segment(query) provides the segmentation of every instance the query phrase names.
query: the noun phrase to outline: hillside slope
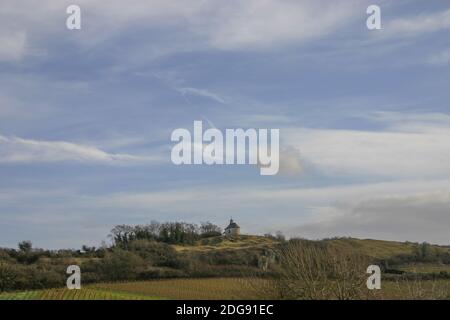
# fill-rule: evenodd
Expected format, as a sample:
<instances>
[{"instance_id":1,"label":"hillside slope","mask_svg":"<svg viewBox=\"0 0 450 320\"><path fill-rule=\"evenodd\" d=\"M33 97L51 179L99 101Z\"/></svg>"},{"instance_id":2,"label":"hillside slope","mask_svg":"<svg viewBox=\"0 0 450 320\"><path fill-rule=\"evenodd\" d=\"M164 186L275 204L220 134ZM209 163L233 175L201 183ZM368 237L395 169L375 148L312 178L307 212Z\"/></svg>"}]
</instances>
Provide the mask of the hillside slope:
<instances>
[{"instance_id":1,"label":"hillside slope","mask_svg":"<svg viewBox=\"0 0 450 320\"><path fill-rule=\"evenodd\" d=\"M320 240L338 248L359 253L375 258L382 259L389 258L395 256L412 254L417 249L418 243L368 239L346 238L335 238L331 239ZM282 242L274 238L252 235L242 235L235 237L224 237L222 236L204 239L196 242L194 245L173 245L178 252L187 252L191 251L198 252L216 250L245 249L260 248L273 248ZM447 252L450 254L450 247L446 246L430 245L430 249L434 251Z\"/></svg>"}]
</instances>

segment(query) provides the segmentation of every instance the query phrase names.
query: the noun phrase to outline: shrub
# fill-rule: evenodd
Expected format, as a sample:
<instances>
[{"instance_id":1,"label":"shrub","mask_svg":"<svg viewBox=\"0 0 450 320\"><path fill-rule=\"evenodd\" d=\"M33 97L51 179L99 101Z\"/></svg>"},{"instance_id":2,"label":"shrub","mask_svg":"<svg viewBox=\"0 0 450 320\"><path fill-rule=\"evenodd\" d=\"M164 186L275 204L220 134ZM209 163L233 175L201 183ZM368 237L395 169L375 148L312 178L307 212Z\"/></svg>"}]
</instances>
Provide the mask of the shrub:
<instances>
[{"instance_id":1,"label":"shrub","mask_svg":"<svg viewBox=\"0 0 450 320\"><path fill-rule=\"evenodd\" d=\"M132 252L127 251L120 249L115 249L115 250L107 254L103 260L101 265L101 269L105 278L109 280L121 280L132 279L136 278L139 273L143 270L144 266L144 262L142 258L138 255Z\"/></svg>"},{"instance_id":2,"label":"shrub","mask_svg":"<svg viewBox=\"0 0 450 320\"><path fill-rule=\"evenodd\" d=\"M174 248L167 244L149 240L136 240L131 242L128 249L138 255L148 263L154 266L158 266L177 267L178 263L178 259L177 254Z\"/></svg>"}]
</instances>

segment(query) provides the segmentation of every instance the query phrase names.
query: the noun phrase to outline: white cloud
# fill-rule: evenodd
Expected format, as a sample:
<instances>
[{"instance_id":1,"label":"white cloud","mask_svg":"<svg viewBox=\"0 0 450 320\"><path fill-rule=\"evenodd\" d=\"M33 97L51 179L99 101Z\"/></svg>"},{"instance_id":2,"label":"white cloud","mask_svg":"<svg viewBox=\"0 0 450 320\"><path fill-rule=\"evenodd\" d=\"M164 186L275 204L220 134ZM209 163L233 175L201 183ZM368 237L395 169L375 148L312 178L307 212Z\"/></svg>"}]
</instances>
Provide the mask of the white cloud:
<instances>
[{"instance_id":1,"label":"white cloud","mask_svg":"<svg viewBox=\"0 0 450 320\"><path fill-rule=\"evenodd\" d=\"M437 12L429 14L421 14L416 16L404 18L398 18L388 22L383 31L380 35L392 37L417 36L428 33L446 30L450 28L450 8L449 10Z\"/></svg>"},{"instance_id":2,"label":"white cloud","mask_svg":"<svg viewBox=\"0 0 450 320\"><path fill-rule=\"evenodd\" d=\"M283 130L282 135L285 145L293 147L300 151L304 160L323 173L342 176L368 177L366 176L404 178L449 177L450 169L450 140L449 117L445 115L430 114L421 116L417 115L410 116L401 114L393 115L383 114L386 118L382 121L388 127L380 131L346 130L293 128Z\"/></svg>"},{"instance_id":3,"label":"white cloud","mask_svg":"<svg viewBox=\"0 0 450 320\"><path fill-rule=\"evenodd\" d=\"M289 0L207 1L195 0L187 1L153 0L149 1L131 0L126 3L119 1L79 0L77 3L82 9L82 32L70 34L70 41L77 41L80 45L90 47L105 43L109 39L119 36L123 32L136 27L143 30L166 29L169 40L161 38L152 40L151 48L147 48L145 55L164 54L171 51L198 50L206 48L231 49L244 49L267 48L288 44L297 44L331 34L358 18L364 12L359 5L359 1L353 0L327 1L309 0L295 1ZM69 37L64 22L66 16L65 9L72 2L44 0L39 1L19 0L12 3L5 3L0 14L3 27L8 35L23 31L29 35L32 46L45 50L45 44L40 42L47 37L54 35ZM15 56L23 53L23 41L17 38L9 37L14 40ZM87 32L96 36L83 36Z\"/></svg>"},{"instance_id":4,"label":"white cloud","mask_svg":"<svg viewBox=\"0 0 450 320\"><path fill-rule=\"evenodd\" d=\"M99 0L80 0L76 3L82 8L82 32L69 34L64 22L66 15L65 10L71 1L33 0L18 0L13 2L2 4L0 15L2 22L2 30L0 36L0 61L14 61L29 53L40 54L46 50L49 37L63 37L68 41L75 42L85 48L108 45L109 40L119 37L130 30L148 30L152 37L151 44L141 43L125 57L130 64L135 60L144 60L176 52L203 50L208 49L235 50L253 50L279 48L285 45L296 45L347 31L346 27L358 22L365 17L365 9L371 1L343 0L336 1L314 0L291 0L203 1L199 0L183 1L171 1L153 0L149 1L131 0L125 4L121 1L110 1L106 4ZM386 23L381 32L374 33L381 38L412 36L449 29L450 25L450 10L396 19ZM154 36L151 32L164 30L165 37Z\"/></svg>"},{"instance_id":5,"label":"white cloud","mask_svg":"<svg viewBox=\"0 0 450 320\"><path fill-rule=\"evenodd\" d=\"M44 162L57 162L66 161L87 162L116 164L122 164L132 162L149 161L156 160L156 158L135 156L126 154L114 154L103 151L95 147L62 141L47 141L24 139L17 137L6 137L0 135L0 163L21 163Z\"/></svg>"},{"instance_id":6,"label":"white cloud","mask_svg":"<svg viewBox=\"0 0 450 320\"><path fill-rule=\"evenodd\" d=\"M285 44L300 43L325 36L335 32L349 23L357 16L358 6L356 1L299 1L251 0L249 1L229 1L215 9L215 14L212 15L207 28L202 28L201 32L207 30L210 43L213 47L224 49L259 48L278 46Z\"/></svg>"},{"instance_id":7,"label":"white cloud","mask_svg":"<svg viewBox=\"0 0 450 320\"><path fill-rule=\"evenodd\" d=\"M95 11L96 20L95 26L102 26L102 34L108 29L116 32L128 24L167 27L180 27L187 39L182 40L187 47L191 47L193 41L198 48L210 47L221 49L233 49L264 48L288 44L296 44L328 35L358 18L358 12L365 12L358 7L359 1L351 0L344 0L330 2L321 0L254 0L240 1L236 0L226 1L186 1L181 3L177 1L130 1L125 5L119 1L110 1L106 7L102 1L88 1L85 5Z\"/></svg>"},{"instance_id":8,"label":"white cloud","mask_svg":"<svg viewBox=\"0 0 450 320\"><path fill-rule=\"evenodd\" d=\"M61 37L84 48L92 49L97 46L107 46L111 40L121 37L126 32L139 30L148 31L152 39L151 44L144 41L138 44L125 56L120 58L126 60L127 64L136 64L176 52L197 51L212 49L227 50L262 50L282 47L286 45L297 45L347 32L350 25L360 23L366 17L365 10L370 1L344 0L335 1L315 0L284 0L210 1L192 0L183 2L155 0L148 1L130 0L125 4L121 1L110 1L106 4L99 0L80 0L77 4L82 8L82 32L70 33L66 30L64 20L66 16L65 9L71 2L46 0L38 1L26 0L19 0L3 5L0 17L4 29L0 38L0 60L9 61L22 58L27 53L40 54L46 50L49 37ZM383 31L374 33L376 38L381 39L393 37L413 36L448 29L450 25L450 10L446 11L394 19L383 24ZM166 35L162 38L151 32L157 32Z\"/></svg>"}]
</instances>

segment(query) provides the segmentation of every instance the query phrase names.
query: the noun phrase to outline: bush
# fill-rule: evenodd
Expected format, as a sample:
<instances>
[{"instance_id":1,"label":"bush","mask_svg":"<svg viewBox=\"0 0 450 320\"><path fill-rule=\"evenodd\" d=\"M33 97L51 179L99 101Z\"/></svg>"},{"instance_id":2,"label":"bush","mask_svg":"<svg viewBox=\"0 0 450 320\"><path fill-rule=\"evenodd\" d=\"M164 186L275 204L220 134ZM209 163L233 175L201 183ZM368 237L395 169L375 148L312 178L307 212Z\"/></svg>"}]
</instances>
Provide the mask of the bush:
<instances>
[{"instance_id":1,"label":"bush","mask_svg":"<svg viewBox=\"0 0 450 320\"><path fill-rule=\"evenodd\" d=\"M14 289L16 284L16 280L18 276L18 275L15 269L10 265L4 263L0 263L0 292L1 292Z\"/></svg>"},{"instance_id":2,"label":"bush","mask_svg":"<svg viewBox=\"0 0 450 320\"><path fill-rule=\"evenodd\" d=\"M158 279L167 278L179 278L186 277L187 275L184 271L180 270L173 269L167 268L151 268L140 273L139 275L139 279L144 280Z\"/></svg>"},{"instance_id":3,"label":"bush","mask_svg":"<svg viewBox=\"0 0 450 320\"><path fill-rule=\"evenodd\" d=\"M167 244L149 240L136 240L131 242L129 246L129 250L140 256L143 259L149 264L156 266L177 267L178 263L177 253L173 247Z\"/></svg>"},{"instance_id":4,"label":"bush","mask_svg":"<svg viewBox=\"0 0 450 320\"><path fill-rule=\"evenodd\" d=\"M143 271L144 267L144 262L142 258L138 255L132 252L127 251L120 249L115 249L115 250L107 254L103 260L101 268L103 275L107 280L120 280L135 279L139 273Z\"/></svg>"}]
</instances>

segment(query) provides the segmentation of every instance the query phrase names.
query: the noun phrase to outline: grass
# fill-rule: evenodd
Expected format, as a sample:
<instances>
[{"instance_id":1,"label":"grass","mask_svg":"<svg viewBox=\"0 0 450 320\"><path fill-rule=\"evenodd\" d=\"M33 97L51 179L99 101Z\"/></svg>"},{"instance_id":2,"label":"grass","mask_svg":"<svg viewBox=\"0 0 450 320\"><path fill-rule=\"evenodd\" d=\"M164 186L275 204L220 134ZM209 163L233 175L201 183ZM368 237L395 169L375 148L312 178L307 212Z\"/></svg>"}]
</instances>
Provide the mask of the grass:
<instances>
[{"instance_id":1,"label":"grass","mask_svg":"<svg viewBox=\"0 0 450 320\"><path fill-rule=\"evenodd\" d=\"M407 254L412 253L417 244L409 242L402 242L368 239L342 238L324 240L330 244L338 248L360 253L371 257L383 259L398 255ZM191 251L198 252L205 252L213 250L238 249L265 248L271 248L280 242L275 239L261 236L249 235L242 235L235 237L224 237L220 236L197 241L194 245L174 245L173 247L179 252L187 252ZM450 247L432 245L431 248L436 248L441 251L446 251L450 253Z\"/></svg>"},{"instance_id":2,"label":"grass","mask_svg":"<svg viewBox=\"0 0 450 320\"><path fill-rule=\"evenodd\" d=\"M225 237L221 236L209 238L197 241L194 245L174 245L173 247L179 252L187 252L191 251L198 252L204 252L214 250L239 249L261 248L268 247L272 247L279 242L270 238L260 236L248 235L242 235L235 237Z\"/></svg>"},{"instance_id":3,"label":"grass","mask_svg":"<svg viewBox=\"0 0 450 320\"><path fill-rule=\"evenodd\" d=\"M397 269L411 273L426 274L435 273L446 272L450 274L450 265L446 265L433 263L416 263L412 264L409 264L397 266Z\"/></svg>"},{"instance_id":4,"label":"grass","mask_svg":"<svg viewBox=\"0 0 450 320\"><path fill-rule=\"evenodd\" d=\"M445 299L450 300L450 280L427 280L423 281L405 280L400 281L386 281L382 284L382 288L378 294L378 299L389 299L412 300L423 300L438 299L440 300Z\"/></svg>"},{"instance_id":5,"label":"grass","mask_svg":"<svg viewBox=\"0 0 450 320\"><path fill-rule=\"evenodd\" d=\"M343 250L351 251L366 255L371 257L383 259L398 255L405 254L411 254L416 245L417 244L410 243L390 241L379 240L365 239L344 238L342 239L337 239L327 240L331 245Z\"/></svg>"}]
</instances>

